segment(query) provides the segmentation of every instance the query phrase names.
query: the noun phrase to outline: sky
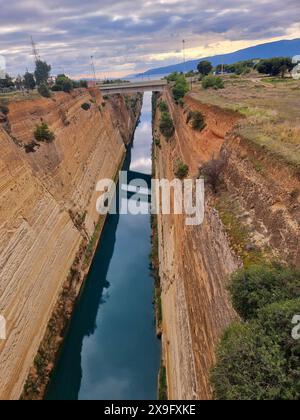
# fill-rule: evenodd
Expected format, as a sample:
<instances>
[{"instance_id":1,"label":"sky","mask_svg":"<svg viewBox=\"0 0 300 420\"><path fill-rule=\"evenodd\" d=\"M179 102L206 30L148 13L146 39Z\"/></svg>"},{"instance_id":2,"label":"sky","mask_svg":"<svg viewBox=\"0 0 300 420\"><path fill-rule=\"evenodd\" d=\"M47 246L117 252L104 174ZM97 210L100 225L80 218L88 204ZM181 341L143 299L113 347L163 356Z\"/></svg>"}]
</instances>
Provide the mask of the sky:
<instances>
[{"instance_id":1,"label":"sky","mask_svg":"<svg viewBox=\"0 0 300 420\"><path fill-rule=\"evenodd\" d=\"M52 64L52 74L65 73L74 78L91 77L91 55L94 59L97 76L103 78L121 77L129 74L142 72L148 69L183 62L182 39L186 41L186 59L193 59L231 52L257 44L284 39L300 38L300 0L216 0L212 2L201 0L184 1L180 0L53 0L0 0L0 55L4 56L8 70L12 75L22 74L28 69L33 70L34 62L31 50L30 37L34 36L41 58Z\"/></svg>"}]
</instances>

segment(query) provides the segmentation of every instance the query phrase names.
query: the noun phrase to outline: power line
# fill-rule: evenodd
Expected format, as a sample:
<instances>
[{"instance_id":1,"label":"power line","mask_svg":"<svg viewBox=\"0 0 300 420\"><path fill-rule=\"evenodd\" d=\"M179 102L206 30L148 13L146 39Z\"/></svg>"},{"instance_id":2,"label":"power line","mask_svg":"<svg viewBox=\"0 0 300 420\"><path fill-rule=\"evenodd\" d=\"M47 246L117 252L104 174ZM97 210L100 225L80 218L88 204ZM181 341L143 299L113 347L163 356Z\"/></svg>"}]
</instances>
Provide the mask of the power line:
<instances>
[{"instance_id":1,"label":"power line","mask_svg":"<svg viewBox=\"0 0 300 420\"><path fill-rule=\"evenodd\" d=\"M183 54L184 68L185 70L186 64L186 60L185 45L186 41L184 40L182 41L183 45Z\"/></svg>"},{"instance_id":2,"label":"power line","mask_svg":"<svg viewBox=\"0 0 300 420\"><path fill-rule=\"evenodd\" d=\"M35 42L32 36L31 35L31 39L32 51L33 55L35 58L35 63L40 60L40 56Z\"/></svg>"},{"instance_id":3,"label":"power line","mask_svg":"<svg viewBox=\"0 0 300 420\"><path fill-rule=\"evenodd\" d=\"M91 56L91 64L92 72L94 76L94 82L96 86L96 72L94 62L94 56Z\"/></svg>"}]
</instances>

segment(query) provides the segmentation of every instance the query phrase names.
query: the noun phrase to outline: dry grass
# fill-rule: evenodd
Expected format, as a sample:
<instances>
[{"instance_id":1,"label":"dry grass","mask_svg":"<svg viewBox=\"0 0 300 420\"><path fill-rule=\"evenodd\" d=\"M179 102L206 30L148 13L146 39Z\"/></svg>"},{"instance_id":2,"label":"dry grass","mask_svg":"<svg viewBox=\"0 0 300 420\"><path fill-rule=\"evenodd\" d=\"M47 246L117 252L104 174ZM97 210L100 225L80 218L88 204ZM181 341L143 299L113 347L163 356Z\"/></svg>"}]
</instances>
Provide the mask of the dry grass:
<instances>
[{"instance_id":1,"label":"dry grass","mask_svg":"<svg viewBox=\"0 0 300 420\"><path fill-rule=\"evenodd\" d=\"M7 103L17 101L28 100L35 99L40 97L40 94L36 91L32 91L30 92L14 92L2 94L0 92L0 102L5 103Z\"/></svg>"},{"instance_id":2,"label":"dry grass","mask_svg":"<svg viewBox=\"0 0 300 420\"><path fill-rule=\"evenodd\" d=\"M292 79L280 79L263 77L253 74L246 77L234 78L225 76L225 89L216 91L212 90L203 90L199 84L190 95L203 102L212 104L221 107L237 111L246 118L239 123L236 129L236 132L259 145L263 146L273 153L279 156L289 163L300 167L300 114L299 110L300 88L300 81L296 81Z\"/></svg>"}]
</instances>

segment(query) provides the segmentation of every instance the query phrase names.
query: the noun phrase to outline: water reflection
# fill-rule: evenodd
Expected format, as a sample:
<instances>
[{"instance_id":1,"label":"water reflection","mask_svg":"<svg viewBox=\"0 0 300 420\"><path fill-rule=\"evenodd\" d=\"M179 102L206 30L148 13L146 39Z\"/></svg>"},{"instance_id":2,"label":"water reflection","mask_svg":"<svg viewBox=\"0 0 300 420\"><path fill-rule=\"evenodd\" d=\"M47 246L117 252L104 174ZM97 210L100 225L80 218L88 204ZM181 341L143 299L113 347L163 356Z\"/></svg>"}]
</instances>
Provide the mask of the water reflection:
<instances>
[{"instance_id":1,"label":"water reflection","mask_svg":"<svg viewBox=\"0 0 300 420\"><path fill-rule=\"evenodd\" d=\"M105 226L101 241L101 245L97 251L86 285L75 311L71 326L60 359L49 388L47 399L53 400L142 399L155 399L160 353L159 343L156 339L152 301L153 297L153 284L149 270L150 236L150 216L110 215ZM124 168L151 174L151 94L145 94L141 124L136 130L133 148L129 148Z\"/></svg>"}]
</instances>

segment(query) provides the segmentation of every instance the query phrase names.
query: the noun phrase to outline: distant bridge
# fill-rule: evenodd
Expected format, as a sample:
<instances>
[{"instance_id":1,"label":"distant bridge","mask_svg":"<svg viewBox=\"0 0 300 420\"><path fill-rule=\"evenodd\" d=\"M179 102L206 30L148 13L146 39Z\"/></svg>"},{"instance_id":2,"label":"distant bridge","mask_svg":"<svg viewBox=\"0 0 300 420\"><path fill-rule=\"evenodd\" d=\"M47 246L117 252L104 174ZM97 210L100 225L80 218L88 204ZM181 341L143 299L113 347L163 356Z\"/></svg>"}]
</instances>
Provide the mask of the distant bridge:
<instances>
[{"instance_id":1,"label":"distant bridge","mask_svg":"<svg viewBox=\"0 0 300 420\"><path fill-rule=\"evenodd\" d=\"M100 84L96 85L100 88L102 95L119 94L128 94L132 93L152 91L159 92L163 91L167 85L167 80L148 80L150 81L136 82L129 83L113 84Z\"/></svg>"}]
</instances>

